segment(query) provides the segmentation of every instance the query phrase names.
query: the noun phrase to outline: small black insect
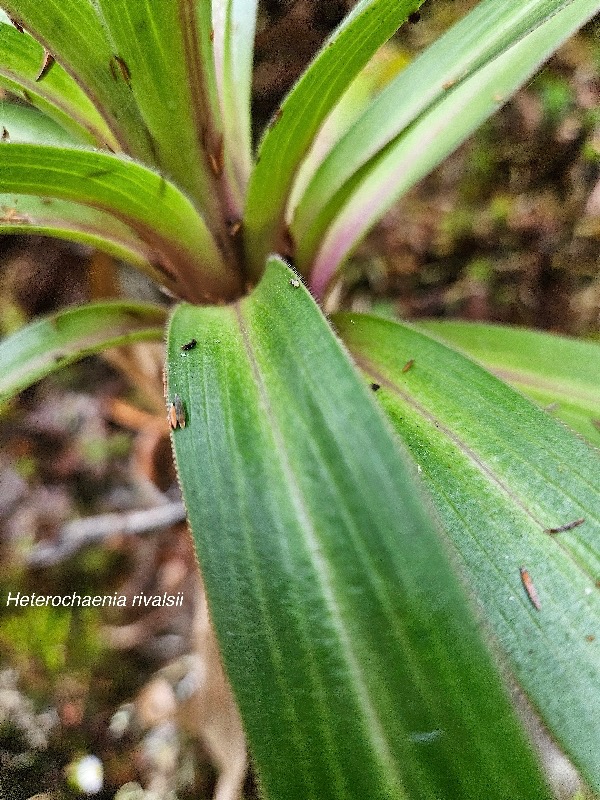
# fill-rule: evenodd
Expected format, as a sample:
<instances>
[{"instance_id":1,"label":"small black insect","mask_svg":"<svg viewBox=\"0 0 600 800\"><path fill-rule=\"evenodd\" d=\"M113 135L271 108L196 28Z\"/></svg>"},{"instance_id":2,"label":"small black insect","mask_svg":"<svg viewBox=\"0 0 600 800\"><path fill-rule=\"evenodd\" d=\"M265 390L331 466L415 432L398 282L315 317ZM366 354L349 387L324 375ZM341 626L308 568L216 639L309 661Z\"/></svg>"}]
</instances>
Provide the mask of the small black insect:
<instances>
[{"instance_id":1,"label":"small black insect","mask_svg":"<svg viewBox=\"0 0 600 800\"><path fill-rule=\"evenodd\" d=\"M371 388L373 391L377 391L381 388L380 384L375 383L371 383Z\"/></svg>"},{"instance_id":2,"label":"small black insect","mask_svg":"<svg viewBox=\"0 0 600 800\"><path fill-rule=\"evenodd\" d=\"M193 349L197 346L197 340L195 339L191 339L190 341L180 347L181 351L185 352L189 351Z\"/></svg>"}]
</instances>

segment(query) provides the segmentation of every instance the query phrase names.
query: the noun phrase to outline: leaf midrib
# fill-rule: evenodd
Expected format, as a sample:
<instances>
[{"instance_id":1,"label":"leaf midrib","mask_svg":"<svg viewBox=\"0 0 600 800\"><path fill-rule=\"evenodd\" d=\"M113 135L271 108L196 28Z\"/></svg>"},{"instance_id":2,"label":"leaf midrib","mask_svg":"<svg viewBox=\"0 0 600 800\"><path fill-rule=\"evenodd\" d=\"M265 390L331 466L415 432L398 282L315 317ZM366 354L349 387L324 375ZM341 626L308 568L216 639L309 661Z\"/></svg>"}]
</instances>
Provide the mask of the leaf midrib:
<instances>
[{"instance_id":1,"label":"leaf midrib","mask_svg":"<svg viewBox=\"0 0 600 800\"><path fill-rule=\"evenodd\" d=\"M446 436L493 485L497 486L499 490L524 512L540 530L541 534L545 532L545 527L520 496L513 492L476 453L458 436L407 392L403 392L394 382L388 379L386 375L380 372L366 357L354 355L355 359L360 368L375 379L377 383L399 397L425 419ZM591 574L588 566L581 563L579 558L557 537L552 539L556 545L561 548L576 567L589 581L594 582L596 577ZM570 497L574 504L578 505L577 499ZM547 481L547 476L541 476Z\"/></svg>"},{"instance_id":2,"label":"leaf midrib","mask_svg":"<svg viewBox=\"0 0 600 800\"><path fill-rule=\"evenodd\" d=\"M352 636L348 630L337 600L330 572L325 561L320 553L320 546L313 523L286 449L285 440L276 415L270 403L263 376L251 342L247 325L243 315L242 304L238 301L234 307L240 332L265 415L269 422L280 464L286 476L290 491L289 495L295 510L307 551L310 555L323 597L329 610L329 616L337 631L355 688L355 695L363 712L374 748L379 755L380 760L394 776L397 785L402 786L401 778L396 769L393 756L388 747L382 724L362 675L357 656L352 645ZM322 682L316 669L313 675L322 693ZM338 766L336 772L343 775L343 767ZM311 665L315 663L312 656Z\"/></svg>"},{"instance_id":3,"label":"leaf midrib","mask_svg":"<svg viewBox=\"0 0 600 800\"><path fill-rule=\"evenodd\" d=\"M513 369L494 364L483 355L474 356L484 361L497 377L507 382L546 391L550 394L556 394L568 400L579 400L587 407L596 403L600 407L599 392L586 391L585 384L566 383L559 379L544 379L523 369Z\"/></svg>"}]
</instances>

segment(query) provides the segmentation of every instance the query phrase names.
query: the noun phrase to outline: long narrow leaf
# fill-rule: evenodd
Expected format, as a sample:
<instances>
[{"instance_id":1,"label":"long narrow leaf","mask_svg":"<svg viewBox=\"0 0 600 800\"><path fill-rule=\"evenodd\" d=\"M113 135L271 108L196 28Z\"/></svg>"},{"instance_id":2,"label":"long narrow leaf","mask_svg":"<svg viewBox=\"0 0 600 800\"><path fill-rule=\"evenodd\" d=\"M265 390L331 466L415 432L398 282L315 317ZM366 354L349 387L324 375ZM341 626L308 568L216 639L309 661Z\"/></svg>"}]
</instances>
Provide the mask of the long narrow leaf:
<instances>
[{"instance_id":1,"label":"long narrow leaf","mask_svg":"<svg viewBox=\"0 0 600 800\"><path fill-rule=\"evenodd\" d=\"M461 354L408 327L385 320L345 313L334 318L335 325L368 378L382 387L375 393L403 441L408 445L428 485L486 619L506 652L517 678L553 734L595 789L600 789L600 588L600 460L598 452L531 402ZM523 568L532 583L520 574Z\"/></svg>"},{"instance_id":2,"label":"long narrow leaf","mask_svg":"<svg viewBox=\"0 0 600 800\"><path fill-rule=\"evenodd\" d=\"M119 54L108 38L91 0L2 0L2 5L14 21L21 23L56 59L81 87L103 118L121 147L127 152L150 164L155 162L151 139L137 107L127 80L119 64Z\"/></svg>"},{"instance_id":3,"label":"long narrow leaf","mask_svg":"<svg viewBox=\"0 0 600 800\"><path fill-rule=\"evenodd\" d=\"M199 0L178 0L180 5L182 24L186 33L186 46L188 54L194 61L191 71L196 93L203 105L203 111L194 110L197 135L201 137L203 152L207 157L214 181L212 190L219 198L220 208L215 227L223 232L223 218L229 215L228 220L237 219L241 216L242 202L238 195L234 179L229 167L231 154L225 155L224 124L218 94L214 53L213 0L206 2ZM193 24L194 30L188 30ZM225 221L225 229L229 225Z\"/></svg>"},{"instance_id":4,"label":"long narrow leaf","mask_svg":"<svg viewBox=\"0 0 600 800\"><path fill-rule=\"evenodd\" d=\"M0 195L0 234L39 234L78 242L104 251L137 267L173 292L177 291L177 284L155 266L156 253L127 226L113 216L99 210L71 202L43 197L23 195Z\"/></svg>"},{"instance_id":5,"label":"long narrow leaf","mask_svg":"<svg viewBox=\"0 0 600 800\"><path fill-rule=\"evenodd\" d=\"M383 90L329 154L313 177L294 215L293 232L299 241L303 240L324 207L338 191L355 173L446 93L448 87L464 79L489 62L567 4L570 0L482 0L475 9L430 46L405 70Z\"/></svg>"},{"instance_id":6,"label":"long narrow leaf","mask_svg":"<svg viewBox=\"0 0 600 800\"><path fill-rule=\"evenodd\" d=\"M361 238L401 195L438 164L512 95L556 48L600 9L599 0L573 0L568 5L503 53L455 85L449 82L443 97L435 102L377 155L349 179L325 205L304 236L298 238L297 262L303 273L311 275L311 284L316 294L321 297L339 265Z\"/></svg>"},{"instance_id":7,"label":"long narrow leaf","mask_svg":"<svg viewBox=\"0 0 600 800\"><path fill-rule=\"evenodd\" d=\"M257 0L213 0L213 37L216 68L215 72L224 126L224 152L235 181L239 197L243 199L252 165L250 100L251 95L254 39L257 9Z\"/></svg>"},{"instance_id":8,"label":"long narrow leaf","mask_svg":"<svg viewBox=\"0 0 600 800\"><path fill-rule=\"evenodd\" d=\"M352 127L387 84L410 63L410 57L404 49L389 41L371 59L350 85L332 111L314 139L309 152L303 161L296 175L287 206L286 220L293 209L297 208L320 166L341 139Z\"/></svg>"},{"instance_id":9,"label":"long narrow leaf","mask_svg":"<svg viewBox=\"0 0 600 800\"><path fill-rule=\"evenodd\" d=\"M156 160L165 174L190 195L209 219L217 219L219 213L207 149L219 147L211 127L214 123L210 115L209 94L200 59L196 0L173 0L157 3L150 0L94 0L119 59L118 70L123 73L153 141Z\"/></svg>"},{"instance_id":10,"label":"long narrow leaf","mask_svg":"<svg viewBox=\"0 0 600 800\"><path fill-rule=\"evenodd\" d=\"M53 198L18 194L0 194L0 233L35 233L68 239L101 249L140 268L172 291L176 291L176 283L155 268L156 254L152 248L135 234L133 230L111 214L81 204ZM73 137L55 122L36 109L11 102L0 102L0 125L10 143L25 142L61 145L74 145Z\"/></svg>"},{"instance_id":11,"label":"long narrow leaf","mask_svg":"<svg viewBox=\"0 0 600 800\"><path fill-rule=\"evenodd\" d=\"M79 143L77 137L66 130L55 120L35 108L10 101L0 101L0 126L5 142L23 142L49 144L64 146L75 146Z\"/></svg>"},{"instance_id":12,"label":"long narrow leaf","mask_svg":"<svg viewBox=\"0 0 600 800\"><path fill-rule=\"evenodd\" d=\"M428 321L419 323L419 327L475 358L499 377L522 391L555 416L583 435L596 446L600 446L600 343L568 338L519 328L457 321Z\"/></svg>"},{"instance_id":13,"label":"long narrow leaf","mask_svg":"<svg viewBox=\"0 0 600 800\"><path fill-rule=\"evenodd\" d=\"M198 301L227 297L238 292L238 279L230 266L226 265L206 225L188 199L172 184L159 175L134 162L112 155L89 151L29 144L5 143L0 146L0 184L7 193L29 194L72 201L111 213L129 227L156 252L156 267L166 272L169 278L179 284L180 295Z\"/></svg>"},{"instance_id":14,"label":"long narrow leaf","mask_svg":"<svg viewBox=\"0 0 600 800\"><path fill-rule=\"evenodd\" d=\"M336 30L283 102L269 126L261 143L249 185L244 222L247 250L251 273L257 277L263 272L266 255L280 244L277 240L282 234L283 217L294 176L318 129L352 81L375 52L424 0L361 0Z\"/></svg>"},{"instance_id":15,"label":"long narrow leaf","mask_svg":"<svg viewBox=\"0 0 600 800\"><path fill-rule=\"evenodd\" d=\"M428 517L417 485L369 394L310 295L279 260L272 259L260 285L250 297L227 308L178 306L169 325L167 366L174 448L182 487L225 663L238 699L264 798L294 800L437 798L547 798L483 646L439 536Z\"/></svg>"},{"instance_id":16,"label":"long narrow leaf","mask_svg":"<svg viewBox=\"0 0 600 800\"><path fill-rule=\"evenodd\" d=\"M214 40L216 35L213 22L213 11L214 1L206 2L199 0L195 6L197 22L198 55L206 86L208 106L212 124L217 135L221 134L223 130L223 123L218 95L214 49Z\"/></svg>"},{"instance_id":17,"label":"long narrow leaf","mask_svg":"<svg viewBox=\"0 0 600 800\"><path fill-rule=\"evenodd\" d=\"M165 310L156 305L118 301L99 303L71 309L32 322L0 342L0 403L5 402L19 392L42 378L75 361L109 347L141 341L160 340L164 334Z\"/></svg>"},{"instance_id":18,"label":"long narrow leaf","mask_svg":"<svg viewBox=\"0 0 600 800\"><path fill-rule=\"evenodd\" d=\"M105 122L76 82L65 71L60 65L54 64L42 79L38 80L44 59L44 48L25 32L21 33L11 25L0 23L0 85L13 92L22 96L58 123L81 141L99 147L107 147L113 150L118 149L118 144Z\"/></svg>"}]
</instances>

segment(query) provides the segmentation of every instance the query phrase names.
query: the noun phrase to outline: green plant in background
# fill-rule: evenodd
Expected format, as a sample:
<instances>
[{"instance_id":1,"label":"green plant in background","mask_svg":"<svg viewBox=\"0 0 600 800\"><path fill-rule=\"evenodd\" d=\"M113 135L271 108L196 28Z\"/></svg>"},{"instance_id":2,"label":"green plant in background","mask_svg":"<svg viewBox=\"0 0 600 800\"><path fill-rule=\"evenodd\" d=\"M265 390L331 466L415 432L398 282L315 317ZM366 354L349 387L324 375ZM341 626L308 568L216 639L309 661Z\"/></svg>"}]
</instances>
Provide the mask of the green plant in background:
<instances>
[{"instance_id":1,"label":"green plant in background","mask_svg":"<svg viewBox=\"0 0 600 800\"><path fill-rule=\"evenodd\" d=\"M475 605L498 654L591 786L600 789L599 460L592 446L469 358L441 343L442 337L488 363L537 399L567 398L568 421L598 443L600 360L598 346L524 332L455 325L422 330L367 315L337 314L328 322L318 305L354 247L397 198L445 157L508 98L563 41L600 10L599 0L485 0L376 94L356 92L353 113L341 114L313 149L320 130L375 52L420 5L419 0L361 0L339 26L277 110L253 154L249 104L256 3L249 0L151 2L147 0L3 0L7 20L0 26L0 83L29 104L3 103L0 160L2 231L45 233L91 244L142 269L181 301L174 307L167 328L167 399L177 467L223 658L240 708L262 794L267 798L542 798L549 793L521 732L473 614ZM163 337L165 309L129 299L67 310L25 326L0 344L2 401L70 361L113 345ZM434 524L423 482L445 532Z\"/></svg>"}]
</instances>

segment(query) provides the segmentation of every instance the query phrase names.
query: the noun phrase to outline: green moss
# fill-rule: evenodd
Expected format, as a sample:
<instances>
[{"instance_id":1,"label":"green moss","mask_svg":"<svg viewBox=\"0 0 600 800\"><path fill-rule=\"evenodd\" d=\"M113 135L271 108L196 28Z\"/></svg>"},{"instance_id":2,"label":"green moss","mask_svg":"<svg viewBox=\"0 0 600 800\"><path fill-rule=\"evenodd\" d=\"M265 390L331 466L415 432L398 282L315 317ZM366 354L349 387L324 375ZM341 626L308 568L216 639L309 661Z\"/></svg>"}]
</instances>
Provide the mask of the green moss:
<instances>
[{"instance_id":1,"label":"green moss","mask_svg":"<svg viewBox=\"0 0 600 800\"><path fill-rule=\"evenodd\" d=\"M497 226L506 225L514 202L514 198L507 194L497 194L492 197L488 207L488 210L491 221Z\"/></svg>"},{"instance_id":2,"label":"green moss","mask_svg":"<svg viewBox=\"0 0 600 800\"><path fill-rule=\"evenodd\" d=\"M493 263L489 259L483 258L473 259L466 267L465 270L466 277L471 280L479 283L486 284L490 283L493 277L494 273Z\"/></svg>"},{"instance_id":3,"label":"green moss","mask_svg":"<svg viewBox=\"0 0 600 800\"><path fill-rule=\"evenodd\" d=\"M572 110L575 104L574 93L567 79L545 70L532 82L532 87L536 92L541 101L544 118L550 125L556 125Z\"/></svg>"}]
</instances>

